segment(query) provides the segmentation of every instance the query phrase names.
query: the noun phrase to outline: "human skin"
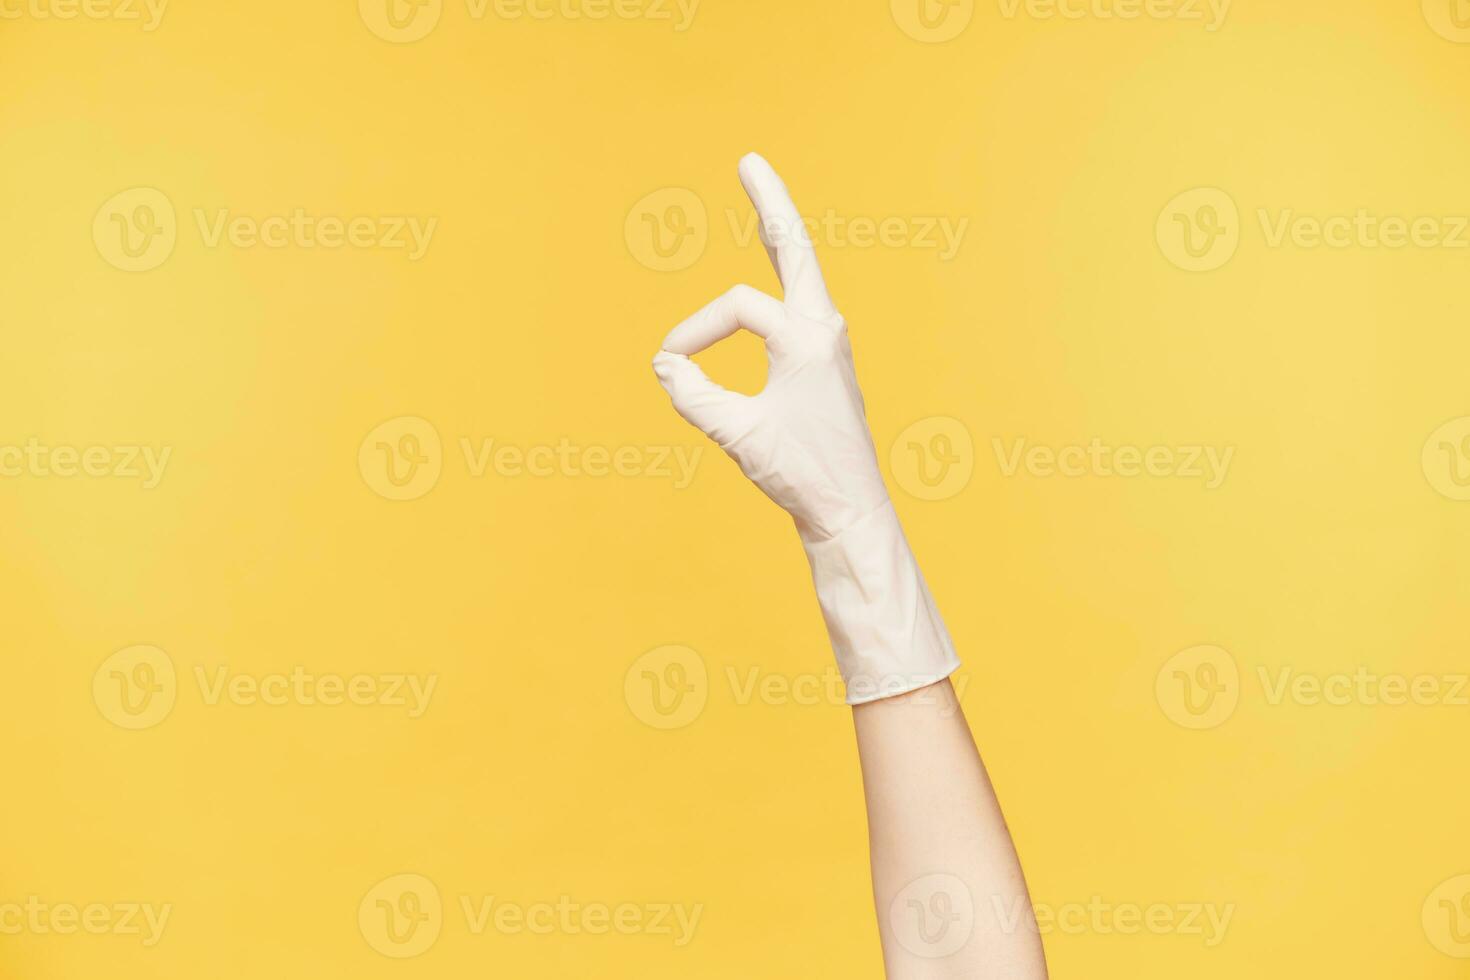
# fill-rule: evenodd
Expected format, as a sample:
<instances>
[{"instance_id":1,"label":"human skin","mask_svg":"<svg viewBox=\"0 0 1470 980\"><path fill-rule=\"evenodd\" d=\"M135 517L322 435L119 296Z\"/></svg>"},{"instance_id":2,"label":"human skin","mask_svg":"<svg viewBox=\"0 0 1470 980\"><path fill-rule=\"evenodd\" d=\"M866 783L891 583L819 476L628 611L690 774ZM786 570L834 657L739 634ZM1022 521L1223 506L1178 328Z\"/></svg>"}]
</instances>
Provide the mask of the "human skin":
<instances>
[{"instance_id":1,"label":"human skin","mask_svg":"<svg viewBox=\"0 0 1470 980\"><path fill-rule=\"evenodd\" d=\"M870 832L870 858L885 966L889 980L1038 980L1047 976L1043 951L1016 850L949 677L960 662L904 535L879 468L853 363L846 323L829 296L812 241L781 179L764 159L752 154L740 163L740 178L760 217L762 238L785 292L781 301L747 286L737 286L676 327L665 338L653 368L682 416L719 443L756 485L791 515L812 564L814 583L853 708ZM770 366L766 388L754 397L727 391L709 379L691 358L742 328L765 340Z\"/></svg>"},{"instance_id":2,"label":"human skin","mask_svg":"<svg viewBox=\"0 0 1470 980\"><path fill-rule=\"evenodd\" d=\"M1021 866L1000 805L949 679L928 688L852 707L866 799L874 891L887 976L893 980L950 980L988 978L1039 980L1048 974ZM945 958L931 955L945 950L952 937L942 932L937 912L969 906L973 916L951 923L950 928L973 930L959 950ZM901 895L915 881L928 881L918 892Z\"/></svg>"}]
</instances>

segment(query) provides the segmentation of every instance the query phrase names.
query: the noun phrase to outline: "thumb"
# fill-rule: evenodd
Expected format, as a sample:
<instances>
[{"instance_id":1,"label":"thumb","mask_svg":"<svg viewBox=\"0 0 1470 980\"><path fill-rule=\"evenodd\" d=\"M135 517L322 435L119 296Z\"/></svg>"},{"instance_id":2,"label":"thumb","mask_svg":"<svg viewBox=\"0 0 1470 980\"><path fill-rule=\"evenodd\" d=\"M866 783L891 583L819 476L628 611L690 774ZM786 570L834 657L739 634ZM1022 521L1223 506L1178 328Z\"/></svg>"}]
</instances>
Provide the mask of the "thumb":
<instances>
[{"instance_id":1,"label":"thumb","mask_svg":"<svg viewBox=\"0 0 1470 980\"><path fill-rule=\"evenodd\" d=\"M702 369L687 356L661 350L653 359L654 372L671 399L676 411L690 423L723 445L729 438L731 428L740 405L747 397L727 390L709 379Z\"/></svg>"}]
</instances>

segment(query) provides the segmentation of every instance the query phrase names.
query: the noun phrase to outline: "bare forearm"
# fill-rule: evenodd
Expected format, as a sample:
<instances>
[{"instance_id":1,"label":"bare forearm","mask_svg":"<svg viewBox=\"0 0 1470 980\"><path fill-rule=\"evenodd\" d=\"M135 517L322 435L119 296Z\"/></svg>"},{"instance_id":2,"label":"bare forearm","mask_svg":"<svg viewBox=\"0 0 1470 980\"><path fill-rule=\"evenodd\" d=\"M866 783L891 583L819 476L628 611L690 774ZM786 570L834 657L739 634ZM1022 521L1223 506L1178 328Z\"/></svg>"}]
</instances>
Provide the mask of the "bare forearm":
<instances>
[{"instance_id":1,"label":"bare forearm","mask_svg":"<svg viewBox=\"0 0 1470 980\"><path fill-rule=\"evenodd\" d=\"M740 178L761 218L761 236L785 291L781 301L745 285L731 289L668 332L652 365L678 413L717 442L761 490L792 517L810 565L816 593L855 715L872 831L873 863L886 967L892 980L1007 978L1029 980L1046 976L1018 861L995 797L947 678L960 665L954 646L903 532L882 475L858 384L847 326L828 293L810 237L784 183L764 159L752 153L740 161ZM748 329L765 340L768 357L767 386L749 397L720 387L691 358L740 329Z\"/></svg>"},{"instance_id":2,"label":"bare forearm","mask_svg":"<svg viewBox=\"0 0 1470 980\"><path fill-rule=\"evenodd\" d=\"M949 680L904 695L860 705L853 708L867 803L874 884L887 975L892 980L1038 980L1046 977L1046 967L1021 867L994 792Z\"/></svg>"}]
</instances>

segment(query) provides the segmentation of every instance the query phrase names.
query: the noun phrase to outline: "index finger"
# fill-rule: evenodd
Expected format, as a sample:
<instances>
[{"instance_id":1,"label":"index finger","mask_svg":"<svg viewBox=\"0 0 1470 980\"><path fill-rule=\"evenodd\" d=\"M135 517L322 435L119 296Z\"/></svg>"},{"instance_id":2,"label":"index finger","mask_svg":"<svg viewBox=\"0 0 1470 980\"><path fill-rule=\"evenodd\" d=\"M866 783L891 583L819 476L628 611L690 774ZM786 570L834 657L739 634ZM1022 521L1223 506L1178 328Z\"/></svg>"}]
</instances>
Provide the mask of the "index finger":
<instances>
[{"instance_id":1,"label":"index finger","mask_svg":"<svg viewBox=\"0 0 1470 980\"><path fill-rule=\"evenodd\" d=\"M748 286L738 285L724 294L674 328L663 340L662 349L667 352L688 356L701 352L740 329L747 329L769 343L786 322L787 313L782 304L774 298Z\"/></svg>"},{"instance_id":2,"label":"index finger","mask_svg":"<svg viewBox=\"0 0 1470 980\"><path fill-rule=\"evenodd\" d=\"M819 319L831 317L837 312L828 293L813 244L801 217L783 181L767 161L758 154L750 153L740 160L739 177L758 214L761 235L784 289L786 303L800 314Z\"/></svg>"}]
</instances>

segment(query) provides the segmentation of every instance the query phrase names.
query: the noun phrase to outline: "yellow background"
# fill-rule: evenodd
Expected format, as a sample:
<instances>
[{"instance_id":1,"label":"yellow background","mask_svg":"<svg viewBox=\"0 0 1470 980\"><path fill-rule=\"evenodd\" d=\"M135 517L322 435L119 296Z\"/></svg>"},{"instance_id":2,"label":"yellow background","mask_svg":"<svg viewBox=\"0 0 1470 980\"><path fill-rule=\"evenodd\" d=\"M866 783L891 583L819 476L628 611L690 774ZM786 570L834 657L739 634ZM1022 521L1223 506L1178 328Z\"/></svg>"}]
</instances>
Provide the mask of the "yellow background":
<instances>
[{"instance_id":1,"label":"yellow background","mask_svg":"<svg viewBox=\"0 0 1470 980\"><path fill-rule=\"evenodd\" d=\"M963 659L968 717L996 781L1038 903L1233 904L1226 940L1084 931L1045 939L1056 977L1452 977L1468 967L1430 944L1420 910L1439 883L1470 871L1464 767L1470 707L1270 704L1257 672L1463 673L1470 505L1436 493L1419 459L1431 431L1469 413L1466 250L1269 247L1255 214L1467 215L1469 49L1435 33L1415 2L1237 2L1217 32L1197 21L1040 18L982 2L952 42L925 44L901 30L887 4L704 0L689 31L655 20L475 20L454 0L422 41L390 44L368 29L353 3L175 1L154 32L113 20L0 19L0 317L4 340L0 444L172 446L163 482L28 475L0 480L0 595L5 596L0 902L173 904L158 946L127 936L0 935L0 977L879 977L857 759L844 707L736 700L726 671L822 676L831 660L798 543L788 522L713 449L686 490L659 478L470 475L458 442L698 447L703 439L672 412L647 363L667 328L735 281L777 288L761 248L735 242L726 214L749 215L733 167L752 148L771 158L806 214L970 220L953 261L921 248L820 246L831 289L848 319L880 455L916 419L954 417L973 435L973 478L959 494L929 503L892 489ZM470 934L457 903L464 895L531 902L703 904L697 936L683 949L664 936ZM429 252L205 247L193 211L263 217L303 208L312 215L437 217ZM991 440L1059 445L1233 445L1228 480L1004 477ZM421 719L396 708L205 703L195 669L239 673L436 674L439 687ZM129 274L110 265L90 229L103 202L134 186L160 189L178 210L177 249L158 269ZM1194 187L1223 188L1240 208L1239 251L1217 271L1182 272L1154 241L1160 208ZM417 959L381 957L358 929L358 905L379 880L424 874L444 897L443 934ZM1207 731L1176 726L1155 698L1155 676L1172 655L1208 643L1230 651L1242 676L1234 716ZM138 643L164 649L178 669L177 703L165 721L137 732L112 725L91 694L102 661ZM385 501L358 470L358 445L382 421L425 418L443 439L441 479L417 501ZM650 728L624 697L625 675L641 654L669 643L693 648L709 668L707 706L684 728ZM689 269L659 273L640 263L624 232L635 203L664 187L691 189L707 209L707 248ZM711 372L746 390L760 386L760 349L742 341L705 358Z\"/></svg>"}]
</instances>

